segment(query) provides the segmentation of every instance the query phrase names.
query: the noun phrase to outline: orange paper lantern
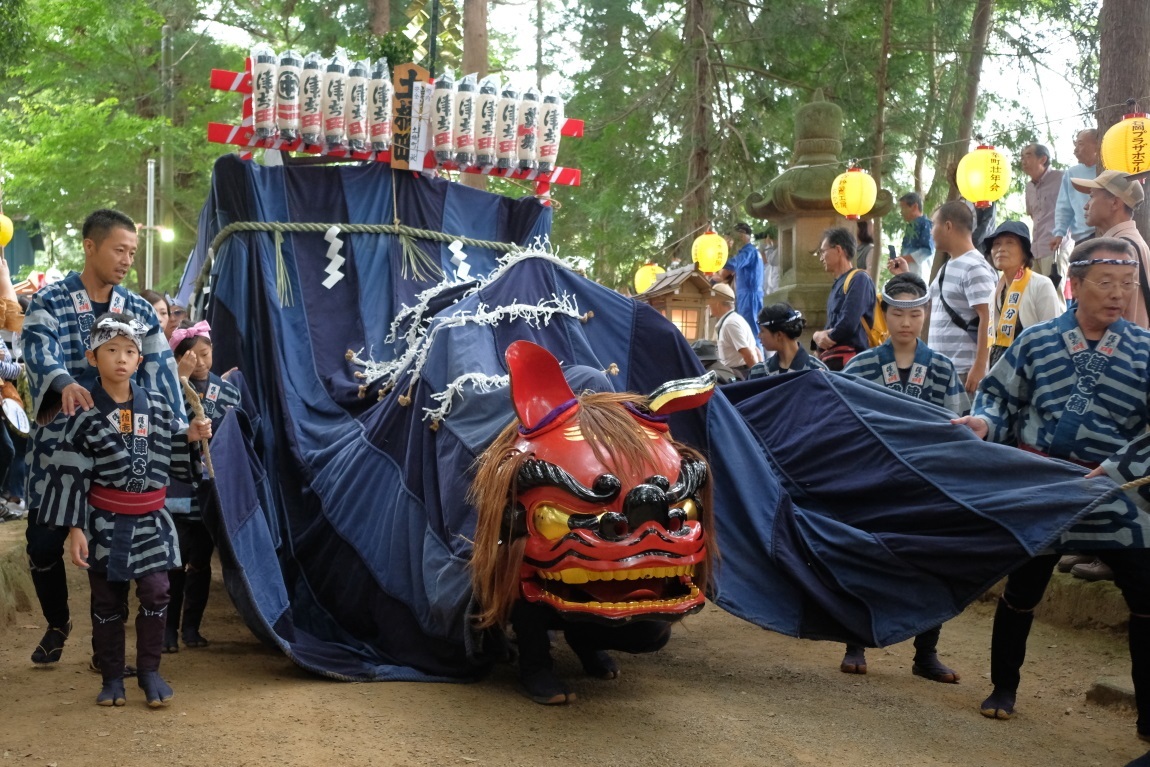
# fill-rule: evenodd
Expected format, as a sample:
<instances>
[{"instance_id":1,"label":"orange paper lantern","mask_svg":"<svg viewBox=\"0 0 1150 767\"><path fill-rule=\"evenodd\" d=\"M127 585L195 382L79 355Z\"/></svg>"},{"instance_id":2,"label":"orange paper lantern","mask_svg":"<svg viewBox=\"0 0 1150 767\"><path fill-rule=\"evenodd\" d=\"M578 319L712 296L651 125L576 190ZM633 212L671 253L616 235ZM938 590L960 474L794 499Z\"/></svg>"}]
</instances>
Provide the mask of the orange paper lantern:
<instances>
[{"instance_id":1,"label":"orange paper lantern","mask_svg":"<svg viewBox=\"0 0 1150 767\"><path fill-rule=\"evenodd\" d=\"M850 220L856 220L871 211L877 198L877 185L871 176L857 167L851 167L848 171L838 176L832 184L831 201L836 211Z\"/></svg>"},{"instance_id":2,"label":"orange paper lantern","mask_svg":"<svg viewBox=\"0 0 1150 767\"><path fill-rule=\"evenodd\" d=\"M655 282L659 274L666 272L664 268L649 261L639 267L634 276L634 286L637 294L641 294L647 291Z\"/></svg>"},{"instance_id":3,"label":"orange paper lantern","mask_svg":"<svg viewBox=\"0 0 1150 767\"><path fill-rule=\"evenodd\" d=\"M698 266L700 270L706 273L716 272L722 269L728 258L728 246L726 240L709 228L704 234L695 239L692 245L692 259Z\"/></svg>"},{"instance_id":4,"label":"orange paper lantern","mask_svg":"<svg viewBox=\"0 0 1150 767\"><path fill-rule=\"evenodd\" d=\"M1146 113L1132 112L1124 116L1123 120L1108 129L1101 143L1101 156L1103 167L1108 170L1117 170L1129 174L1136 174L1150 169L1147 156L1147 129L1150 125Z\"/></svg>"},{"instance_id":5,"label":"orange paper lantern","mask_svg":"<svg viewBox=\"0 0 1150 767\"><path fill-rule=\"evenodd\" d=\"M979 208L986 208L1003 196L1008 189L1012 176L1009 162L1003 153L988 145L980 145L976 150L964 156L958 164L956 178L959 190L966 199L972 201Z\"/></svg>"}]
</instances>

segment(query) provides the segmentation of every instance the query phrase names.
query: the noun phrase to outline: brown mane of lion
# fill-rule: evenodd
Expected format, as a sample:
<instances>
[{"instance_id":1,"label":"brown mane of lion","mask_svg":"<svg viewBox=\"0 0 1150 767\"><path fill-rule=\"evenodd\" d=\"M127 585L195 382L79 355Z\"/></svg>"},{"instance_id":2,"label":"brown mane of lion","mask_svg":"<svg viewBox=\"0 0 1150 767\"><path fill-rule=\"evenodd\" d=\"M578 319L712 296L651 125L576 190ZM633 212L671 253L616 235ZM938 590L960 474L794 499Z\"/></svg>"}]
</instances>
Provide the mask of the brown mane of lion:
<instances>
[{"instance_id":1,"label":"brown mane of lion","mask_svg":"<svg viewBox=\"0 0 1150 767\"><path fill-rule=\"evenodd\" d=\"M475 597L481 609L474 618L477 629L506 624L513 604L520 597L520 573L526 538L501 542L501 528L504 510L517 494L516 480L521 464L533 456L514 448L520 439L518 419L513 419L477 460L478 469L468 498L477 511L477 524L471 562L471 577ZM624 406L626 402L639 407L645 404L645 399L634 394L593 392L579 395L580 411L575 417L583 436L600 462L616 475L628 473L653 474L659 471L650 460L648 433ZM695 584L702 588L709 587L713 561L717 551L711 504L710 475L699 493L698 519L706 534L706 557L696 568ZM699 452L672 440L672 444L682 456L696 460L705 460Z\"/></svg>"}]
</instances>

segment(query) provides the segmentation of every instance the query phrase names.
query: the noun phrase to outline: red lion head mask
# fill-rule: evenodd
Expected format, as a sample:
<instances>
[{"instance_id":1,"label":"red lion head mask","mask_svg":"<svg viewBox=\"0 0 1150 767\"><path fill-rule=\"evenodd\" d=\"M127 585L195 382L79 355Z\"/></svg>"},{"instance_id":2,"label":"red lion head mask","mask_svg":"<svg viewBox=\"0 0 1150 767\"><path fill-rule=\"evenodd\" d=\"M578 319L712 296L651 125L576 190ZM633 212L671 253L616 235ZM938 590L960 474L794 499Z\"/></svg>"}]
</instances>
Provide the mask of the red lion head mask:
<instances>
[{"instance_id":1,"label":"red lion head mask","mask_svg":"<svg viewBox=\"0 0 1150 767\"><path fill-rule=\"evenodd\" d=\"M663 413L703 404L712 392L714 376L669 383L648 398L610 392L574 394L554 356L538 346L521 340L507 349L512 398L518 417L482 456L471 494L479 514L473 558L473 584L482 610L478 623L488 625L504 622L515 599L543 602L568 617L620 622L636 619L674 620L701 609L711 562L709 469L702 455L672 440Z\"/></svg>"}]
</instances>

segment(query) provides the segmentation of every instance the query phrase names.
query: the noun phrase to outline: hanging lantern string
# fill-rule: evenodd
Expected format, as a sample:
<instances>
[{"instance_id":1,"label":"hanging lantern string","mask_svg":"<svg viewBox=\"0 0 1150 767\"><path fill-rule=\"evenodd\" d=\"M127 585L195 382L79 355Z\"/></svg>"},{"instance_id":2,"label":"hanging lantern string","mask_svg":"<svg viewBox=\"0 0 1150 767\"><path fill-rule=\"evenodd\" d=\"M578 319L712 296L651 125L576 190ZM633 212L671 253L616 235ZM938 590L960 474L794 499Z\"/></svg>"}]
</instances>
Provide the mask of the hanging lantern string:
<instances>
[{"instance_id":1,"label":"hanging lantern string","mask_svg":"<svg viewBox=\"0 0 1150 767\"><path fill-rule=\"evenodd\" d=\"M1043 122L1016 126L984 135L990 141L979 139L980 143L992 143L995 138L1011 135L1017 133L1025 128L1040 128L1045 126L1063 122L1110 109L1121 108L1129 108L1131 100L1137 103L1150 98L1150 96L1144 96L1137 99L1128 99L1127 101L1095 109L1088 110ZM866 156L846 162L841 160L826 163L797 166L784 170L776 179L782 176L788 170L801 168L838 167L845 166L849 168L852 163L860 165L864 162L889 158L912 152L933 148L937 149L962 143L962 139L953 141L931 144L913 149L902 149L896 152L889 152L879 155Z\"/></svg>"},{"instance_id":2,"label":"hanging lantern string","mask_svg":"<svg viewBox=\"0 0 1150 767\"><path fill-rule=\"evenodd\" d=\"M677 245L691 239L698 237L700 232L704 232L712 228L711 222L709 221L701 226L691 230L681 237L661 247L646 258L648 262L656 260L656 256L664 254L671 250Z\"/></svg>"}]
</instances>

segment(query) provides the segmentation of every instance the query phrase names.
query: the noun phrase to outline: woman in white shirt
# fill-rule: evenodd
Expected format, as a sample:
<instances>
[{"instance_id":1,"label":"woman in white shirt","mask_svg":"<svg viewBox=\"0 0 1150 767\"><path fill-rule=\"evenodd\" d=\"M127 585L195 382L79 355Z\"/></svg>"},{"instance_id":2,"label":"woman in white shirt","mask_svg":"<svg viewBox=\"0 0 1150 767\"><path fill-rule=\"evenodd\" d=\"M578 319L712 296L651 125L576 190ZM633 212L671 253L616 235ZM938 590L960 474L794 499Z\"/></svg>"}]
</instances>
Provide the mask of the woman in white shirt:
<instances>
[{"instance_id":1,"label":"woman in white shirt","mask_svg":"<svg viewBox=\"0 0 1150 767\"><path fill-rule=\"evenodd\" d=\"M1029 231L1022 222L1010 221L1003 223L983 239L980 248L992 261L995 268L1002 273L995 291L993 318L990 330L992 343L988 365L993 366L1018 335L1026 328L1055 318L1065 311L1065 302L1049 278L1033 271L1032 267L1034 259Z\"/></svg>"}]
</instances>

